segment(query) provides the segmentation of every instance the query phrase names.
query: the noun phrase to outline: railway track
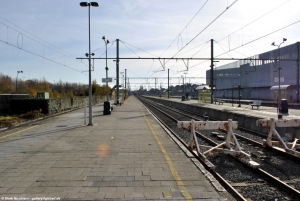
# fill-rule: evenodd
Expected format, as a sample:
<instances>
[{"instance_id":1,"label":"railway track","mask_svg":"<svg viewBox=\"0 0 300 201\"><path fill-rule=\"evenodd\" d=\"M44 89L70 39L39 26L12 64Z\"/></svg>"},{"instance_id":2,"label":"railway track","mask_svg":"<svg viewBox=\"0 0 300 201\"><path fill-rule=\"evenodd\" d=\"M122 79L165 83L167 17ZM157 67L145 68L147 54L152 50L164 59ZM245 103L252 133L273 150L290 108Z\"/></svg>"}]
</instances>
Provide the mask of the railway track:
<instances>
[{"instance_id":1,"label":"railway track","mask_svg":"<svg viewBox=\"0 0 300 201\"><path fill-rule=\"evenodd\" d=\"M251 153L252 158L261 165L261 168L254 170L247 167L229 155L214 154L214 155L208 159L217 167L214 172L215 176L218 175L220 176L219 180L226 188L233 195L239 200L243 200L246 198L252 200L300 200L300 179L299 160L292 160L281 153L280 155L274 150L265 148L260 145L263 138L261 134L255 135L251 132L247 132L244 130L237 130L239 141L245 152ZM197 121L203 121L203 116L201 115L173 108L139 97L140 100L178 137L186 146L190 138L190 133L177 128L177 121L189 121L193 119ZM223 140L212 136L210 131L204 131L200 133L197 131L197 137L200 144L205 145L211 145L215 146L223 142Z\"/></svg>"}]
</instances>

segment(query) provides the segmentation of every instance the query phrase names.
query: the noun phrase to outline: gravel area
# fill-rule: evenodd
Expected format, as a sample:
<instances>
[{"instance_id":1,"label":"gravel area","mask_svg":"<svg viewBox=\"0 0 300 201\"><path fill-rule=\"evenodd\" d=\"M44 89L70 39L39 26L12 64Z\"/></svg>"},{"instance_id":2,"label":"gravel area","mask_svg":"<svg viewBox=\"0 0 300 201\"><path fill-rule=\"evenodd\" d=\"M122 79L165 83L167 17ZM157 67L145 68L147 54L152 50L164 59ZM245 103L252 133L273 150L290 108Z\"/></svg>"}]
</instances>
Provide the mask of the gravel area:
<instances>
[{"instance_id":1,"label":"gravel area","mask_svg":"<svg viewBox=\"0 0 300 201\"><path fill-rule=\"evenodd\" d=\"M216 166L216 171L225 179L234 184L244 183L242 186L237 185L235 188L246 198L250 200L295 200L286 193L275 186L269 183L262 178L254 171L241 163L232 157L224 154L215 154L208 159ZM299 190L300 184L296 179L300 179L300 164L298 161L294 161L270 151L252 145L242 141L239 141L241 146L246 153L251 153L252 158L257 162L261 164L261 169L266 171L282 180L292 182L289 184ZM149 108L187 143L190 141L190 131L185 131L177 128L177 124L167 116L161 113L156 110L152 110L150 105ZM191 118L183 116L169 109L165 106L155 105L159 108L180 121L190 121ZM263 138L240 130L235 130L234 132L256 141L262 142ZM218 143L222 143L223 141L211 135L212 130L208 131L201 131L202 134L212 139ZM200 144L209 145L205 141L198 139ZM223 132L219 131L215 131L222 135L227 135ZM199 115L197 118L201 118Z\"/></svg>"}]
</instances>

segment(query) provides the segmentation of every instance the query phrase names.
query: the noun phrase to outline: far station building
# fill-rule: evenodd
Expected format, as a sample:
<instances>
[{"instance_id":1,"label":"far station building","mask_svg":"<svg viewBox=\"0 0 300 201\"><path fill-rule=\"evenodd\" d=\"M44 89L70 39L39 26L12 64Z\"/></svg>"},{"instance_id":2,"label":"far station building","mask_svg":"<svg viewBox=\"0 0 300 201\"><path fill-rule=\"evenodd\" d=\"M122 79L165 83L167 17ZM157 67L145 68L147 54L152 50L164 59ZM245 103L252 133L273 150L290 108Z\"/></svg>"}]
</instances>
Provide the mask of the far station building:
<instances>
[{"instance_id":1,"label":"far station building","mask_svg":"<svg viewBox=\"0 0 300 201\"><path fill-rule=\"evenodd\" d=\"M281 98L286 99L290 102L299 102L299 71L300 43L298 42L291 45L281 47L279 52L278 48L268 52L253 56L244 60L241 60L218 67L214 68L214 78L213 82L214 88L214 97L220 98L237 99L239 95L239 84L240 86L240 94L242 99L257 100L271 100L275 101L277 100L279 84L279 67L281 68L280 73L280 84ZM210 69L206 73L206 84L210 86ZM280 62L279 59L283 59Z\"/></svg>"}]
</instances>

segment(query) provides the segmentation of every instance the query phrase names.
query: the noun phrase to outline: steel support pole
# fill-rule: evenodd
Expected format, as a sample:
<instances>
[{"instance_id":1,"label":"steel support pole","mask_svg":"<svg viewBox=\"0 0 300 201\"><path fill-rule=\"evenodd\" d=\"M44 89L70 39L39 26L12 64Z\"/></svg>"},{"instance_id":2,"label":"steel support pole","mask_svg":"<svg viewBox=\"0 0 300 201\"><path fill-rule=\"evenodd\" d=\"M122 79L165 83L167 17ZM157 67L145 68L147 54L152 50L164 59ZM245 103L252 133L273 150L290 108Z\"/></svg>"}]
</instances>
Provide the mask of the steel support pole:
<instances>
[{"instance_id":1,"label":"steel support pole","mask_svg":"<svg viewBox=\"0 0 300 201\"><path fill-rule=\"evenodd\" d=\"M184 83L184 76L182 76L183 82L183 96L185 96L185 92Z\"/></svg>"},{"instance_id":2,"label":"steel support pole","mask_svg":"<svg viewBox=\"0 0 300 201\"><path fill-rule=\"evenodd\" d=\"M280 73L281 70L280 65L280 45L278 46L279 54L279 66L278 71L279 69L278 73L279 71L279 87L278 91L279 95L278 98L279 96L278 104L279 102L279 114L281 114L281 90L280 86L281 88L280 84L281 86L280 81L281 83L280 76L281 76Z\"/></svg>"},{"instance_id":3,"label":"steel support pole","mask_svg":"<svg viewBox=\"0 0 300 201\"><path fill-rule=\"evenodd\" d=\"M241 97L240 93L241 85L239 83L238 87L238 91L239 97L238 96L239 100L239 104L238 107L241 107L241 102L240 104Z\"/></svg>"},{"instance_id":4,"label":"steel support pole","mask_svg":"<svg viewBox=\"0 0 300 201\"><path fill-rule=\"evenodd\" d=\"M170 94L169 81L169 68L168 70L168 100L170 98Z\"/></svg>"},{"instance_id":5,"label":"steel support pole","mask_svg":"<svg viewBox=\"0 0 300 201\"><path fill-rule=\"evenodd\" d=\"M300 42L297 42L297 54L298 52L297 57L297 64L296 62L297 68L296 66L297 70L297 77L296 75L297 79L297 103L299 103L299 95L300 97L299 92L300 92L299 89L299 67L300 69L299 65L300 51Z\"/></svg>"},{"instance_id":6,"label":"steel support pole","mask_svg":"<svg viewBox=\"0 0 300 201\"><path fill-rule=\"evenodd\" d=\"M126 86L127 74L127 69L125 69L125 100L126 98L127 90Z\"/></svg>"},{"instance_id":7,"label":"steel support pole","mask_svg":"<svg viewBox=\"0 0 300 201\"><path fill-rule=\"evenodd\" d=\"M109 101L109 97L108 86L108 73L107 58L107 42L104 40L106 47L106 66L105 71L106 69L106 97L107 101Z\"/></svg>"},{"instance_id":8,"label":"steel support pole","mask_svg":"<svg viewBox=\"0 0 300 201\"><path fill-rule=\"evenodd\" d=\"M88 8L89 12L88 11L89 18L89 122L88 126L93 126L92 119L92 94L91 77L91 47L90 30L90 4L88 4L89 10Z\"/></svg>"},{"instance_id":9,"label":"steel support pole","mask_svg":"<svg viewBox=\"0 0 300 201\"><path fill-rule=\"evenodd\" d=\"M120 104L119 99L119 39L116 39L117 53L116 51L117 56L116 63L116 72L117 76L116 74L117 80L117 84L116 82L117 88L117 94L116 92L117 98L117 104Z\"/></svg>"},{"instance_id":10,"label":"steel support pole","mask_svg":"<svg viewBox=\"0 0 300 201\"><path fill-rule=\"evenodd\" d=\"M233 106L233 85L232 87L232 108Z\"/></svg>"},{"instance_id":11,"label":"steel support pole","mask_svg":"<svg viewBox=\"0 0 300 201\"><path fill-rule=\"evenodd\" d=\"M155 91L154 89L155 93L155 96L157 94L156 91L156 84L157 80L156 79L158 78L155 78Z\"/></svg>"},{"instance_id":12,"label":"steel support pole","mask_svg":"<svg viewBox=\"0 0 300 201\"><path fill-rule=\"evenodd\" d=\"M214 93L213 89L214 91L213 80L214 78L213 73L214 75L213 68L213 64L214 66L213 62L214 58L213 53L213 39L211 39L211 76L210 80L211 90L211 104L213 103Z\"/></svg>"},{"instance_id":13,"label":"steel support pole","mask_svg":"<svg viewBox=\"0 0 300 201\"><path fill-rule=\"evenodd\" d=\"M17 92L18 80L18 73L19 75L18 71L17 73L16 86L16 94Z\"/></svg>"}]
</instances>

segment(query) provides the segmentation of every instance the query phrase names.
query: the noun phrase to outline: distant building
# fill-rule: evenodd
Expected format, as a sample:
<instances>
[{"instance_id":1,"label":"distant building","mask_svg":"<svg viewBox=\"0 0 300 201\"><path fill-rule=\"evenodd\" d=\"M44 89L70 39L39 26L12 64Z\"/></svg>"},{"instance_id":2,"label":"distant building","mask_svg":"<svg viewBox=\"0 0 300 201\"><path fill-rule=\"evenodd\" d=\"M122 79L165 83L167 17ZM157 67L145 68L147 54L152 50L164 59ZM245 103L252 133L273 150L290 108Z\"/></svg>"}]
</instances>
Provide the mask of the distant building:
<instances>
[{"instance_id":1,"label":"distant building","mask_svg":"<svg viewBox=\"0 0 300 201\"><path fill-rule=\"evenodd\" d=\"M38 92L37 94L37 98L40 99L49 99L49 92Z\"/></svg>"},{"instance_id":2,"label":"distant building","mask_svg":"<svg viewBox=\"0 0 300 201\"><path fill-rule=\"evenodd\" d=\"M249 99L272 100L277 101L279 79L280 81L281 97L286 99L290 102L299 102L299 73L300 43L298 42L288 46L284 46L280 48L280 57L278 48L271 51L260 54L247 59L238 61L221 66L214 69L214 78L213 82L215 87L214 94L215 97L232 98L238 98L238 86L240 83L242 99ZM210 69L206 73L206 84L210 85ZM278 58L285 59L290 59L291 61L279 61ZM278 69L279 65L281 69L280 72L280 80ZM250 60L252 59L263 59L261 60Z\"/></svg>"}]
</instances>

